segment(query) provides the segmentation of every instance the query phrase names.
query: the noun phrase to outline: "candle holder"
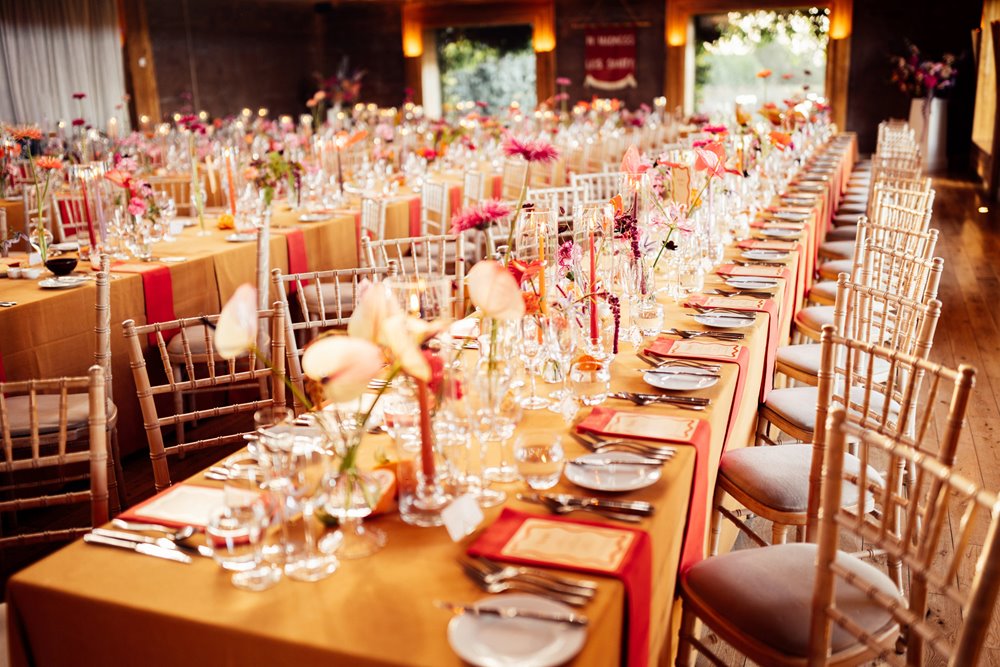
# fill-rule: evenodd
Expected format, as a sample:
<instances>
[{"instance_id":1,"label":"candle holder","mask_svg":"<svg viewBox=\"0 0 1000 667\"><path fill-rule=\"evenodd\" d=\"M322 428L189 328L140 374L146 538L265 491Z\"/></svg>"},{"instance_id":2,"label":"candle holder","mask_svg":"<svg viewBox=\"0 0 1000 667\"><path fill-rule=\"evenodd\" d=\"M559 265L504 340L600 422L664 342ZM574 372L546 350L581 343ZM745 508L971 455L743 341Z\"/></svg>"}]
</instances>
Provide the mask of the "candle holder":
<instances>
[{"instance_id":1,"label":"candle holder","mask_svg":"<svg viewBox=\"0 0 1000 667\"><path fill-rule=\"evenodd\" d=\"M420 526L438 526L443 524L442 512L451 502L452 496L444 490L443 467L438 467L432 422L434 403L431 388L426 381L410 377L419 410L420 452L410 451L400 446L400 513L405 522ZM431 329L441 327L452 318L452 298L451 279L443 276L394 276L385 280L390 292L408 316L431 323Z\"/></svg>"},{"instance_id":2,"label":"candle holder","mask_svg":"<svg viewBox=\"0 0 1000 667\"><path fill-rule=\"evenodd\" d=\"M581 304L585 318L584 330L587 346L595 351L601 349L601 332L600 317L602 294L606 294L610 279L614 272L614 208L609 204L578 204L574 207L573 224L573 242L582 249L582 268L575 277L579 292L584 295Z\"/></svg>"}]
</instances>

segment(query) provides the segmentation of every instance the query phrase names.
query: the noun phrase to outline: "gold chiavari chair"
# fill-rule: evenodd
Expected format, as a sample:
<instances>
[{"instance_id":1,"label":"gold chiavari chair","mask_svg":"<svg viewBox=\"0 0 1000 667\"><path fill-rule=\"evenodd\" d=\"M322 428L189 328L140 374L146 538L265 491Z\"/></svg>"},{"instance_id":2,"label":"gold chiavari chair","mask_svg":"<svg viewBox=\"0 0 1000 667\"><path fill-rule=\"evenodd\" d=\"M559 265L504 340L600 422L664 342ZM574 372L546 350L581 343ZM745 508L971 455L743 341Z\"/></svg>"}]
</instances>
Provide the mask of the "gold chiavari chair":
<instances>
[{"instance_id":1,"label":"gold chiavari chair","mask_svg":"<svg viewBox=\"0 0 1000 667\"><path fill-rule=\"evenodd\" d=\"M619 192L623 173L615 171L607 171L599 173L571 174L571 186L577 188L582 194L582 202L607 202Z\"/></svg>"},{"instance_id":2,"label":"gold chiavari chair","mask_svg":"<svg viewBox=\"0 0 1000 667\"><path fill-rule=\"evenodd\" d=\"M915 208L924 207L928 210L932 209L934 195L931 186L933 181L929 178L907 178L889 179L883 175L875 185L872 195L873 206L880 201L879 193L888 193L891 197L881 200L887 203L895 203ZM843 217L850 214L838 214L834 218L835 227L827 231L824 241L853 240L856 232L856 224L860 214L853 214L851 218ZM867 206L864 215L867 215L868 196L866 184L863 203Z\"/></svg>"},{"instance_id":3,"label":"gold chiavari chair","mask_svg":"<svg viewBox=\"0 0 1000 667\"><path fill-rule=\"evenodd\" d=\"M192 197L191 178L186 176L151 176L147 181L154 191L164 193L174 201L178 211L185 211L188 216L194 216L197 212Z\"/></svg>"},{"instance_id":4,"label":"gold chiavari chair","mask_svg":"<svg viewBox=\"0 0 1000 667\"><path fill-rule=\"evenodd\" d=\"M861 340L833 337L834 326L825 327L820 347L821 359L816 387L773 390L759 413L757 440L757 446L727 451L721 456L712 519L711 553L717 552L722 516L729 519L759 544L764 543L741 519L741 514L724 508L723 499L727 494L751 513L772 523L772 544L783 543L789 527L808 526L810 502L814 492L812 467L815 453L823 444L823 425L830 404L849 405L851 419L884 432L896 430L909 434L917 427L919 411L932 412L934 404L921 400L920 393L925 374L930 374L929 384L936 388L953 381L953 403L964 406L973 382L957 375L941 374L921 363L928 356L940 315L940 302L932 301L926 305L873 290L843 285L847 301L855 300L852 319L871 322L850 325L843 320L837 323L862 335ZM891 338L884 318L873 317L875 305L899 310L896 324L903 332L890 341L896 346L878 345L878 352L867 354L865 346L877 347L866 340L882 341L879 334ZM775 444L766 430L772 424L801 442L812 442L812 449L800 443Z\"/></svg>"},{"instance_id":5,"label":"gold chiavari chair","mask_svg":"<svg viewBox=\"0 0 1000 667\"><path fill-rule=\"evenodd\" d=\"M421 192L421 204L420 235L439 234L446 232L450 222L450 211L448 191L449 184L428 181L423 184Z\"/></svg>"},{"instance_id":6,"label":"gold chiavari chair","mask_svg":"<svg viewBox=\"0 0 1000 667\"><path fill-rule=\"evenodd\" d=\"M488 174L479 170L471 169L464 172L463 177L463 206L466 207L472 206L485 199L488 199L493 194L486 191L489 184Z\"/></svg>"},{"instance_id":7,"label":"gold chiavari chair","mask_svg":"<svg viewBox=\"0 0 1000 667\"><path fill-rule=\"evenodd\" d=\"M502 176L501 198L507 200L516 200L520 199L521 193L528 184L525 182L528 168L528 163L521 159L512 159L504 160Z\"/></svg>"},{"instance_id":8,"label":"gold chiavari chair","mask_svg":"<svg viewBox=\"0 0 1000 667\"><path fill-rule=\"evenodd\" d=\"M367 238L373 240L379 240L384 239L387 216L387 202L384 198L363 197L361 201L361 217L360 221L362 238Z\"/></svg>"},{"instance_id":9,"label":"gold chiavari chair","mask_svg":"<svg viewBox=\"0 0 1000 667\"><path fill-rule=\"evenodd\" d=\"M89 240L84 207L85 202L82 195L69 192L52 194L52 208L54 215L53 231L55 240L60 243L70 240Z\"/></svg>"},{"instance_id":10,"label":"gold chiavari chair","mask_svg":"<svg viewBox=\"0 0 1000 667\"><path fill-rule=\"evenodd\" d=\"M899 230L914 231L926 231L930 224L933 200L933 189L924 196L909 197L904 204L899 195L892 192L878 190L875 196L876 204L873 209L873 214L869 219L875 224ZM854 251L854 238L849 239L823 241L819 248L819 260L851 259ZM917 205L910 205L909 200L917 201Z\"/></svg>"},{"instance_id":11,"label":"gold chiavari chair","mask_svg":"<svg viewBox=\"0 0 1000 667\"><path fill-rule=\"evenodd\" d=\"M860 268L855 265L852 275L855 282L924 302L936 297L943 267L943 259L937 257L930 259L892 249L886 249L873 238L867 238ZM795 313L793 320L795 328L795 341L817 340L824 325L832 322L834 307L827 305L805 307ZM931 240L936 241L935 233Z\"/></svg>"},{"instance_id":12,"label":"gold chiavari chair","mask_svg":"<svg viewBox=\"0 0 1000 667\"><path fill-rule=\"evenodd\" d=\"M1000 582L1000 498L954 471L952 462L928 453L954 448L963 425L953 403L944 430L928 429L925 438L916 441L897 432L881 433L852 421L843 406L834 406L827 422L823 462L815 467L826 472L816 513L818 544L787 544L735 552L703 561L682 574L681 590L684 608L677 665L688 666L692 647L722 664L693 633L698 619L741 653L759 664L801 666L887 664L892 666L935 664L963 667L979 664L982 648L991 629ZM881 484L847 464L856 453L861 460L885 459L890 470L915 469L915 483L908 496L898 493L894 484ZM859 545L886 553L906 566L910 573L908 589L902 592L880 571L857 557ZM873 505L880 509L877 513L859 510ZM856 502L844 502L849 492Z\"/></svg>"},{"instance_id":13,"label":"gold chiavari chair","mask_svg":"<svg viewBox=\"0 0 1000 667\"><path fill-rule=\"evenodd\" d=\"M37 530L15 518L10 520L0 540L0 548L74 539L94 527L107 522L109 517L108 469L106 441L104 372L98 365L89 369L88 376L0 383L0 437L3 447L3 459L0 463L0 513L13 518L22 511L81 503L90 503L89 523L86 527ZM23 399L30 405L27 413L9 411L10 403L17 399ZM80 440L88 442L86 448L71 450L69 444ZM50 430L42 427L53 422L56 428ZM82 430L87 437L78 437ZM86 479L89 486L81 487Z\"/></svg>"},{"instance_id":14,"label":"gold chiavari chair","mask_svg":"<svg viewBox=\"0 0 1000 667\"><path fill-rule=\"evenodd\" d=\"M283 302L278 301L271 310L258 312L259 328L270 332L270 366L259 359L253 350L245 357L221 361L214 347L214 326L219 316L188 318L137 327L133 320L125 320L123 326L138 397L147 436L156 490L160 491L172 485L167 457L191 451L241 442L248 429L239 432L168 445L162 432L163 428L210 418L251 413L263 408L284 405L284 387L281 377L284 373L286 321ZM226 393L235 389L256 387L260 389L259 397L247 400L238 400L231 396L221 406L185 411L181 409L168 416L160 416L156 398L167 394L175 396L181 393ZM152 385L140 341L142 337L152 334L166 381L162 384ZM176 363L168 351L164 331L177 331L171 340L177 339L183 355L183 374L176 373ZM197 353L190 332L194 327L200 339L198 347L205 353Z\"/></svg>"},{"instance_id":15,"label":"gold chiavari chair","mask_svg":"<svg viewBox=\"0 0 1000 667\"><path fill-rule=\"evenodd\" d=\"M529 188L527 192L526 201L534 205L536 209L555 211L557 223L561 231L570 229L572 225L573 207L578 203L583 201L581 188L574 185L545 188Z\"/></svg>"},{"instance_id":16,"label":"gold chiavari chair","mask_svg":"<svg viewBox=\"0 0 1000 667\"><path fill-rule=\"evenodd\" d=\"M394 262L400 276L429 278L434 277L450 277L453 283L455 315L463 318L465 311L465 288L466 260L465 239L463 235L431 235L372 241L366 238L362 239L363 254L369 267L385 268Z\"/></svg>"},{"instance_id":17,"label":"gold chiavari chair","mask_svg":"<svg viewBox=\"0 0 1000 667\"><path fill-rule=\"evenodd\" d=\"M345 327L356 306L360 287L367 280L373 282L380 280L395 270L391 267L361 268L320 271L283 275L279 269L272 270L272 279L285 310L287 323L286 347L288 378L298 389L304 390L301 363L302 346L321 332L328 329ZM298 396L292 395L296 412L304 410L305 406L299 404ZM304 340L300 343L297 335L303 335ZM290 302L289 295L291 291L294 301ZM289 307L297 303L297 310Z\"/></svg>"}]
</instances>

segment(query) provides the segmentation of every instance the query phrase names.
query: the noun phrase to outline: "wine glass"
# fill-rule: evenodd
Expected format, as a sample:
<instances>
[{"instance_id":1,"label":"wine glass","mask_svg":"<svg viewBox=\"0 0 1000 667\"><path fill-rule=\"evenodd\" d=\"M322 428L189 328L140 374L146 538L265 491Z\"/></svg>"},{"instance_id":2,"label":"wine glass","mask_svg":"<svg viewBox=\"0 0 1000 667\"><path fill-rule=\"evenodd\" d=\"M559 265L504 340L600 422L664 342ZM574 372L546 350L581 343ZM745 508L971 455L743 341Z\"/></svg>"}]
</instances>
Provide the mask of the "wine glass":
<instances>
[{"instance_id":1,"label":"wine glass","mask_svg":"<svg viewBox=\"0 0 1000 667\"><path fill-rule=\"evenodd\" d=\"M522 318L520 322L521 334L521 351L524 361L529 387L529 396L522 399L521 406L531 410L546 408L550 404L546 398L536 395L538 366L545 356L544 331L541 317L527 316Z\"/></svg>"},{"instance_id":2,"label":"wine glass","mask_svg":"<svg viewBox=\"0 0 1000 667\"><path fill-rule=\"evenodd\" d=\"M551 308L545 323L545 340L549 355L558 362L560 372L561 388L550 394L550 399L555 399L548 409L560 414L564 413L565 403L572 396L568 389L568 378L570 365L573 359L579 333L577 323L571 312L557 308Z\"/></svg>"}]
</instances>

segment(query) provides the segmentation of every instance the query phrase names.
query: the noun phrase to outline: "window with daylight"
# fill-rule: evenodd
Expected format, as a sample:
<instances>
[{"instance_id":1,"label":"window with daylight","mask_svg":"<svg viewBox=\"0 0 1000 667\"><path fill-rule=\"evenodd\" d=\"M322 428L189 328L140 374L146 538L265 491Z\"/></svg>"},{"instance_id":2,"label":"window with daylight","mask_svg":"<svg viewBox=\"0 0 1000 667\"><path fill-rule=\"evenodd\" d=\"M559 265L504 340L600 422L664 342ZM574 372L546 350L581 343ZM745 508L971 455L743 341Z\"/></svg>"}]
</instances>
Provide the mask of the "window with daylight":
<instances>
[{"instance_id":1,"label":"window with daylight","mask_svg":"<svg viewBox=\"0 0 1000 667\"><path fill-rule=\"evenodd\" d=\"M438 64L440 69L441 99L444 110L454 109L462 102L485 102L492 113L516 101L524 108L533 109L536 104L536 60L532 45L532 28L529 24L486 27L450 27L439 30L436 35Z\"/></svg>"},{"instance_id":2,"label":"window with daylight","mask_svg":"<svg viewBox=\"0 0 1000 667\"><path fill-rule=\"evenodd\" d=\"M829 9L812 7L786 10L762 10L694 16L695 48L695 70L694 107L706 113L731 112L734 101L751 107L795 97L824 95L827 44L830 23Z\"/></svg>"}]
</instances>

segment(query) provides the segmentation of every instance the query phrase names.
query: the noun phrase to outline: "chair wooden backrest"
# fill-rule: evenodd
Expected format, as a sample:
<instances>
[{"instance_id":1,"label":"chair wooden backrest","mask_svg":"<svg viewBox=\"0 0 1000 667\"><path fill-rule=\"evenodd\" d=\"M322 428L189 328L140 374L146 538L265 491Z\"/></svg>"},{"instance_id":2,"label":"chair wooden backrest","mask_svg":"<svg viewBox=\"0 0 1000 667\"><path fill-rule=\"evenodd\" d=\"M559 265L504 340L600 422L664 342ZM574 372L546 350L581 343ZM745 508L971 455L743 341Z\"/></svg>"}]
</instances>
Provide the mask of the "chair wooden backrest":
<instances>
[{"instance_id":1,"label":"chair wooden backrest","mask_svg":"<svg viewBox=\"0 0 1000 667\"><path fill-rule=\"evenodd\" d=\"M585 174L571 174L571 185L579 189L582 195L582 202L607 202L619 192L621 180L623 173L615 171L608 171L599 173Z\"/></svg>"},{"instance_id":2,"label":"chair wooden backrest","mask_svg":"<svg viewBox=\"0 0 1000 667\"><path fill-rule=\"evenodd\" d=\"M812 599L809 665L826 664L833 624L866 646L882 660L891 665L945 664L955 667L977 665L995 611L1000 579L1000 500L995 492L987 491L954 470L953 463L926 454L926 447L918 447L896 433L879 433L852 423L840 407L830 414L825 466L829 480L851 479L844 472L845 453L855 448L862 461L877 457L889 459L891 470L915 469L914 481L907 496L896 494L890 484L880 486L865 478L863 466L859 479L852 479L863 499L856 507L864 507L866 498L872 498L881 510L877 515L842 506L843 483L824 483L816 576ZM906 605L874 589L868 582L849 573L837 559L842 534L848 534L893 556L909 568L911 575ZM849 611L838 608L834 591L836 586L850 586L866 594L868 600L882 608L905 632L905 655L897 655L897 635L874 638L849 620ZM936 449L945 450L955 445L962 427L964 406L952 405ZM941 622L941 618L961 618L958 627ZM971 368L959 372L971 382ZM899 524L894 518L901 514L906 520ZM932 599L935 613L929 613Z\"/></svg>"},{"instance_id":3,"label":"chair wooden backrest","mask_svg":"<svg viewBox=\"0 0 1000 667\"><path fill-rule=\"evenodd\" d=\"M86 222L85 203L82 194L65 192L53 194L52 198L54 219L53 232L55 240L60 243L70 239L89 240Z\"/></svg>"},{"instance_id":4,"label":"chair wooden backrest","mask_svg":"<svg viewBox=\"0 0 1000 667\"><path fill-rule=\"evenodd\" d=\"M405 277L451 277L453 284L455 309L459 317L464 316L465 300L465 235L434 235L370 241L367 237L362 239L363 254L367 262L367 266L381 268L388 267L390 262L395 262L399 275Z\"/></svg>"},{"instance_id":5,"label":"chair wooden backrest","mask_svg":"<svg viewBox=\"0 0 1000 667\"><path fill-rule=\"evenodd\" d=\"M526 201L534 204L536 209L543 210L551 210L556 212L557 223L560 227L565 228L572 224L574 206L583 200L581 190L578 184L558 187L542 188L528 188Z\"/></svg>"},{"instance_id":6,"label":"chair wooden backrest","mask_svg":"<svg viewBox=\"0 0 1000 667\"><path fill-rule=\"evenodd\" d=\"M173 199L178 210L186 209L189 216L195 215L196 211L192 196L191 178L187 176L151 176L147 181L154 191L165 193L169 198Z\"/></svg>"},{"instance_id":7,"label":"chair wooden backrest","mask_svg":"<svg viewBox=\"0 0 1000 667\"><path fill-rule=\"evenodd\" d=\"M3 447L3 458L0 464L0 512L11 512L86 502L90 504L90 525L82 528L65 528L0 535L0 547L5 547L74 539L91 528L108 522L109 504L104 375L100 366L90 367L88 376L0 383L0 437ZM69 397L75 394L87 394L88 413L87 428L89 437L87 449L72 451L66 445L74 440L68 422ZM29 432L27 437L15 437L12 433L8 404L15 396L27 396ZM38 410L38 397L45 394L58 395L58 425L54 433L41 431ZM67 485L89 477L89 488L85 490L67 490ZM86 465L87 473L79 472Z\"/></svg>"},{"instance_id":8,"label":"chair wooden backrest","mask_svg":"<svg viewBox=\"0 0 1000 667\"><path fill-rule=\"evenodd\" d=\"M826 325L821 336L821 367L818 386L816 421L817 427L814 434L807 527L807 540L814 541L818 525L826 441L825 424L831 410L836 406L847 408L847 419L863 428L905 439L914 446L950 465L954 460L958 436L940 439L940 447L934 449L925 444L932 437L934 410L950 389L951 413L959 418L959 428L966 411L975 373L971 367L963 366L955 371L927 361L938 316L925 314L911 354L873 343L856 340L839 335L833 325ZM901 471L888 469L888 483L902 484ZM884 367L881 373L875 372L879 363ZM939 308L941 304L935 302L927 307ZM947 429L954 426L949 418Z\"/></svg>"},{"instance_id":9,"label":"chair wooden backrest","mask_svg":"<svg viewBox=\"0 0 1000 667\"><path fill-rule=\"evenodd\" d=\"M156 488L158 492L171 484L167 457L185 452L240 442L248 431L218 436L166 446L162 431L164 427L215 417L251 413L265 407L284 405L284 387L281 377L284 372L286 323L283 302L274 303L271 310L258 312L259 327L270 332L270 366L259 359L254 351L243 357L231 360L220 360L214 349L214 327L219 315L188 318L139 326L132 320L125 320L123 327L148 441ZM225 392L232 388L270 380L270 395L262 393L260 399L240 401L231 400L224 405L200 410L183 411L167 416L159 416L156 396L197 391ZM152 385L143 352L142 340L150 335L154 338L165 380L163 384ZM176 331L181 341L183 375L175 373L176 365L167 349L168 340L163 332ZM193 353L190 341L192 329L204 337L204 354Z\"/></svg>"},{"instance_id":10,"label":"chair wooden backrest","mask_svg":"<svg viewBox=\"0 0 1000 667\"><path fill-rule=\"evenodd\" d=\"M7 246L4 242L8 240L7 212L6 214L6 208L0 207L0 257L7 257L9 253Z\"/></svg>"},{"instance_id":11,"label":"chair wooden backrest","mask_svg":"<svg viewBox=\"0 0 1000 667\"><path fill-rule=\"evenodd\" d=\"M384 198L363 197L361 201L361 215L360 222L362 238L367 238L373 240L380 240L384 238L385 232L387 213L387 202Z\"/></svg>"},{"instance_id":12,"label":"chair wooden backrest","mask_svg":"<svg viewBox=\"0 0 1000 667\"><path fill-rule=\"evenodd\" d=\"M420 229L421 235L440 234L444 232L450 223L450 211L448 190L450 186L446 183L425 181L421 191L421 208Z\"/></svg>"},{"instance_id":13,"label":"chair wooden backrest","mask_svg":"<svg viewBox=\"0 0 1000 667\"><path fill-rule=\"evenodd\" d=\"M490 197L492 193L487 193L487 187L490 182L488 176L485 172L474 169L470 169L464 172L463 179L463 197L462 201L464 207L475 205L481 201Z\"/></svg>"},{"instance_id":14,"label":"chair wooden backrest","mask_svg":"<svg viewBox=\"0 0 1000 667\"><path fill-rule=\"evenodd\" d=\"M520 199L521 193L527 185L526 180L528 173L528 163L521 159L510 158L504 161L502 175L501 199L510 200L516 200Z\"/></svg>"},{"instance_id":15,"label":"chair wooden backrest","mask_svg":"<svg viewBox=\"0 0 1000 667\"><path fill-rule=\"evenodd\" d=\"M304 389L301 362L301 352L296 333L308 334L310 339L324 330L346 326L357 304L359 288L365 280L375 282L390 274L390 267L361 268L318 271L283 275L280 269L272 269L272 280L284 309L287 323L286 348L288 379L299 389ZM293 393L294 408L297 413L305 409ZM290 308L288 293L293 293L297 309Z\"/></svg>"},{"instance_id":16,"label":"chair wooden backrest","mask_svg":"<svg viewBox=\"0 0 1000 667\"><path fill-rule=\"evenodd\" d=\"M943 266L943 259L937 257L929 259L922 255L917 255L892 248L885 248L869 237L866 241L862 260L853 280L861 284L887 292L925 302L929 299L936 298Z\"/></svg>"}]
</instances>

